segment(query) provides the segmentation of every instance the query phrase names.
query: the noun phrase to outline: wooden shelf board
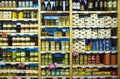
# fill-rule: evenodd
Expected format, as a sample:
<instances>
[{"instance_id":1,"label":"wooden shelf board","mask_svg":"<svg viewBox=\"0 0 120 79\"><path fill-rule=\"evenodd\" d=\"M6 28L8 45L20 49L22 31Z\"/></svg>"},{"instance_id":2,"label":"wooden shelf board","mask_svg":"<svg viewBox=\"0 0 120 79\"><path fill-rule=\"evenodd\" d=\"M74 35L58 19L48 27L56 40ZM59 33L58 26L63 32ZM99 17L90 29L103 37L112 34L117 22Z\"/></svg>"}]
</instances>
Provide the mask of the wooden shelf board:
<instances>
[{"instance_id":1,"label":"wooden shelf board","mask_svg":"<svg viewBox=\"0 0 120 79\"><path fill-rule=\"evenodd\" d=\"M56 14L63 13L70 13L70 11L41 11L41 13L47 13L45 14L52 13L58 13Z\"/></svg>"},{"instance_id":2,"label":"wooden shelf board","mask_svg":"<svg viewBox=\"0 0 120 79\"><path fill-rule=\"evenodd\" d=\"M38 8L0 8L0 10L38 10Z\"/></svg>"},{"instance_id":3,"label":"wooden shelf board","mask_svg":"<svg viewBox=\"0 0 120 79\"><path fill-rule=\"evenodd\" d=\"M116 13L118 12L116 11L72 11L72 13L76 13L85 14L93 14L91 13L103 14Z\"/></svg>"}]
</instances>

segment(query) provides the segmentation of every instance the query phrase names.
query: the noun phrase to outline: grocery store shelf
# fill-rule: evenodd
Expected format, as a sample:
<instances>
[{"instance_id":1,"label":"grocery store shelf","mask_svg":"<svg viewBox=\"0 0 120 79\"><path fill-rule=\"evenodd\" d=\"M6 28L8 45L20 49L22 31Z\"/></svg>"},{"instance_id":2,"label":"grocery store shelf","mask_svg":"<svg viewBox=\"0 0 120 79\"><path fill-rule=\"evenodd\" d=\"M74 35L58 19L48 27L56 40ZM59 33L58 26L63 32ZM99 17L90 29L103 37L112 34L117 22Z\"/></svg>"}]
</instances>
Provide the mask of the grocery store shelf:
<instances>
[{"instance_id":1,"label":"grocery store shelf","mask_svg":"<svg viewBox=\"0 0 120 79\"><path fill-rule=\"evenodd\" d=\"M63 13L70 13L70 11L41 11L41 13L58 13L56 14Z\"/></svg>"},{"instance_id":2,"label":"grocery store shelf","mask_svg":"<svg viewBox=\"0 0 120 79\"><path fill-rule=\"evenodd\" d=\"M21 62L0 62L0 64L19 64ZM35 64L39 62L37 62L22 62L25 64Z\"/></svg>"},{"instance_id":3,"label":"grocery store shelf","mask_svg":"<svg viewBox=\"0 0 120 79\"><path fill-rule=\"evenodd\" d=\"M29 18L26 18L22 19L0 19L0 21L37 21L39 19L33 18L34 19Z\"/></svg>"},{"instance_id":4,"label":"grocery store shelf","mask_svg":"<svg viewBox=\"0 0 120 79\"><path fill-rule=\"evenodd\" d=\"M54 39L66 38L71 38L69 37L64 37L66 36L61 37L49 36L42 36L41 39L49 39L56 38Z\"/></svg>"},{"instance_id":5,"label":"grocery store shelf","mask_svg":"<svg viewBox=\"0 0 120 79\"><path fill-rule=\"evenodd\" d=\"M116 68L119 66L117 65L107 65L99 64L97 65L73 65L73 68L81 67L82 68L87 68L85 67L94 68L92 67L103 68L101 67L110 68L111 67Z\"/></svg>"},{"instance_id":6,"label":"grocery store shelf","mask_svg":"<svg viewBox=\"0 0 120 79\"><path fill-rule=\"evenodd\" d=\"M39 26L42 28L60 28L71 27L69 26L50 26L44 25L46 26Z\"/></svg>"},{"instance_id":7,"label":"grocery store shelf","mask_svg":"<svg viewBox=\"0 0 120 79\"><path fill-rule=\"evenodd\" d=\"M86 51L84 52L88 54L91 53L95 53L93 54L98 53L100 54L105 53L117 53L117 49L116 51Z\"/></svg>"},{"instance_id":8,"label":"grocery store shelf","mask_svg":"<svg viewBox=\"0 0 120 79\"><path fill-rule=\"evenodd\" d=\"M106 14L113 13L117 13L117 11L74 11L71 13L75 13L88 14L96 13L99 14Z\"/></svg>"},{"instance_id":9,"label":"grocery store shelf","mask_svg":"<svg viewBox=\"0 0 120 79\"><path fill-rule=\"evenodd\" d=\"M86 37L82 38L83 37L79 38L73 37L73 39L112 39L110 38L115 39L119 38L116 36L110 36L112 37L107 38L109 37L102 38L104 37L88 37L90 38Z\"/></svg>"},{"instance_id":10,"label":"grocery store shelf","mask_svg":"<svg viewBox=\"0 0 120 79\"><path fill-rule=\"evenodd\" d=\"M117 78L119 76L113 75L100 75L98 76L73 76L73 78L83 78L81 79L86 78L90 79L93 78L107 78L105 77Z\"/></svg>"},{"instance_id":11,"label":"grocery store shelf","mask_svg":"<svg viewBox=\"0 0 120 79\"><path fill-rule=\"evenodd\" d=\"M22 48L20 49L29 48L38 48L38 46L0 46L0 48L4 49L9 48L13 49L16 48Z\"/></svg>"},{"instance_id":12,"label":"grocery store shelf","mask_svg":"<svg viewBox=\"0 0 120 79\"><path fill-rule=\"evenodd\" d=\"M56 68L57 67L67 68L71 66L70 65L58 64L56 64ZM47 65L41 65L41 68L45 68L49 66Z\"/></svg>"},{"instance_id":13,"label":"grocery store shelf","mask_svg":"<svg viewBox=\"0 0 120 79\"><path fill-rule=\"evenodd\" d=\"M0 78L8 78L12 79L12 77L23 78L38 78L38 76L0 76Z\"/></svg>"},{"instance_id":14,"label":"grocery store shelf","mask_svg":"<svg viewBox=\"0 0 120 79\"><path fill-rule=\"evenodd\" d=\"M41 78L51 78L55 79L60 78L70 78L70 76L41 76Z\"/></svg>"},{"instance_id":15,"label":"grocery store shelf","mask_svg":"<svg viewBox=\"0 0 120 79\"><path fill-rule=\"evenodd\" d=\"M117 28L117 27L105 26L84 26L78 25L80 26L72 26L72 28Z\"/></svg>"},{"instance_id":16,"label":"grocery store shelf","mask_svg":"<svg viewBox=\"0 0 120 79\"><path fill-rule=\"evenodd\" d=\"M9 10L38 10L38 8L0 8L0 10L6 10L4 11Z\"/></svg>"},{"instance_id":17,"label":"grocery store shelf","mask_svg":"<svg viewBox=\"0 0 120 79\"><path fill-rule=\"evenodd\" d=\"M4 33L12 35L22 35L26 34L30 35L39 34L37 33L12 33L2 32ZM2 34L1 32L0 34Z\"/></svg>"},{"instance_id":18,"label":"grocery store shelf","mask_svg":"<svg viewBox=\"0 0 120 79\"><path fill-rule=\"evenodd\" d=\"M50 53L54 54L57 53L61 53L66 54L64 53L69 53L71 51L42 51L39 53L43 54L46 53Z\"/></svg>"}]
</instances>

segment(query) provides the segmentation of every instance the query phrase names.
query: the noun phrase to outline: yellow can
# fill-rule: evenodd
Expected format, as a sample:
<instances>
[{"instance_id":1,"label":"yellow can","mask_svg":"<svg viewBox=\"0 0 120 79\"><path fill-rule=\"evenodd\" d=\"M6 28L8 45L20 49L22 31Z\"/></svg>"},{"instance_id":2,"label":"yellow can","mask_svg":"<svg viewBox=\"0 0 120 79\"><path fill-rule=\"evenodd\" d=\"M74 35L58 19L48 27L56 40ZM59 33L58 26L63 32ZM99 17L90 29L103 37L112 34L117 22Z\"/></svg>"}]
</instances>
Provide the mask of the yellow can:
<instances>
[{"instance_id":1,"label":"yellow can","mask_svg":"<svg viewBox=\"0 0 120 79\"><path fill-rule=\"evenodd\" d=\"M17 18L17 13L16 12L12 12L12 18L15 19Z\"/></svg>"},{"instance_id":2,"label":"yellow can","mask_svg":"<svg viewBox=\"0 0 120 79\"><path fill-rule=\"evenodd\" d=\"M18 18L21 19L23 19L24 14L22 13L24 12L19 12Z\"/></svg>"},{"instance_id":3,"label":"yellow can","mask_svg":"<svg viewBox=\"0 0 120 79\"><path fill-rule=\"evenodd\" d=\"M31 14L31 18L35 18L34 15L34 11L32 11Z\"/></svg>"}]
</instances>

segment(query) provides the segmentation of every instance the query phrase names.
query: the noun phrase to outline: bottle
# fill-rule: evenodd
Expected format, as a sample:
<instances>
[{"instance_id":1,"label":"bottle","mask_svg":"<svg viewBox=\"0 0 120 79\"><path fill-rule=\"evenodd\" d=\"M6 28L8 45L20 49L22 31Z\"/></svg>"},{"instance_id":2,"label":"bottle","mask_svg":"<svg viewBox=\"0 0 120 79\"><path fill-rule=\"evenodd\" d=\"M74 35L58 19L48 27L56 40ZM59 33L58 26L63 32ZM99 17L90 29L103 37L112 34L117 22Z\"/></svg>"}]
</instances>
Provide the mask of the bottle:
<instances>
[{"instance_id":1,"label":"bottle","mask_svg":"<svg viewBox=\"0 0 120 79\"><path fill-rule=\"evenodd\" d=\"M103 0L100 0L99 4L100 6L100 11L103 11L103 5L104 7Z\"/></svg>"},{"instance_id":2,"label":"bottle","mask_svg":"<svg viewBox=\"0 0 120 79\"><path fill-rule=\"evenodd\" d=\"M60 0L60 11L63 11L63 0Z\"/></svg>"},{"instance_id":3,"label":"bottle","mask_svg":"<svg viewBox=\"0 0 120 79\"><path fill-rule=\"evenodd\" d=\"M45 11L45 4L44 0L42 0L41 9L43 11Z\"/></svg>"},{"instance_id":4,"label":"bottle","mask_svg":"<svg viewBox=\"0 0 120 79\"><path fill-rule=\"evenodd\" d=\"M52 7L52 11L55 11L55 3L53 3Z\"/></svg>"},{"instance_id":5,"label":"bottle","mask_svg":"<svg viewBox=\"0 0 120 79\"><path fill-rule=\"evenodd\" d=\"M116 12L117 8L117 4L116 0L113 0L112 3L112 10L115 10Z\"/></svg>"},{"instance_id":6,"label":"bottle","mask_svg":"<svg viewBox=\"0 0 120 79\"><path fill-rule=\"evenodd\" d=\"M104 11L107 11L107 0L104 0L104 4L103 2L104 6Z\"/></svg>"},{"instance_id":7,"label":"bottle","mask_svg":"<svg viewBox=\"0 0 120 79\"><path fill-rule=\"evenodd\" d=\"M67 10L66 9L66 0L63 0L63 11Z\"/></svg>"},{"instance_id":8,"label":"bottle","mask_svg":"<svg viewBox=\"0 0 120 79\"><path fill-rule=\"evenodd\" d=\"M88 2L88 10L91 11L93 10L93 2L94 1L90 0Z\"/></svg>"},{"instance_id":9,"label":"bottle","mask_svg":"<svg viewBox=\"0 0 120 79\"><path fill-rule=\"evenodd\" d=\"M80 9L80 1L78 0L76 2L76 8L78 12Z\"/></svg>"},{"instance_id":10,"label":"bottle","mask_svg":"<svg viewBox=\"0 0 120 79\"><path fill-rule=\"evenodd\" d=\"M99 0L94 0L94 10L97 11L99 6Z\"/></svg>"},{"instance_id":11,"label":"bottle","mask_svg":"<svg viewBox=\"0 0 120 79\"><path fill-rule=\"evenodd\" d=\"M86 0L84 0L85 5L85 9L87 12L88 8L88 1Z\"/></svg>"},{"instance_id":12,"label":"bottle","mask_svg":"<svg viewBox=\"0 0 120 79\"><path fill-rule=\"evenodd\" d=\"M76 1L74 0L72 5L73 7L72 8L74 12L76 9Z\"/></svg>"},{"instance_id":13,"label":"bottle","mask_svg":"<svg viewBox=\"0 0 120 79\"><path fill-rule=\"evenodd\" d=\"M58 5L59 4L58 0L55 0L55 9L57 12L58 8L59 10Z\"/></svg>"},{"instance_id":14,"label":"bottle","mask_svg":"<svg viewBox=\"0 0 120 79\"><path fill-rule=\"evenodd\" d=\"M51 5L50 0L48 0L47 6L46 9L48 11L52 10L51 9Z\"/></svg>"},{"instance_id":15,"label":"bottle","mask_svg":"<svg viewBox=\"0 0 120 79\"><path fill-rule=\"evenodd\" d=\"M65 10L68 11L69 11L69 0L66 0L65 5L66 6Z\"/></svg>"},{"instance_id":16,"label":"bottle","mask_svg":"<svg viewBox=\"0 0 120 79\"><path fill-rule=\"evenodd\" d=\"M81 3L81 7L80 7L83 12L85 9L85 5L84 0L82 0Z\"/></svg>"},{"instance_id":17,"label":"bottle","mask_svg":"<svg viewBox=\"0 0 120 79\"><path fill-rule=\"evenodd\" d=\"M107 2L108 10L111 11L112 9L112 0L110 0Z\"/></svg>"}]
</instances>

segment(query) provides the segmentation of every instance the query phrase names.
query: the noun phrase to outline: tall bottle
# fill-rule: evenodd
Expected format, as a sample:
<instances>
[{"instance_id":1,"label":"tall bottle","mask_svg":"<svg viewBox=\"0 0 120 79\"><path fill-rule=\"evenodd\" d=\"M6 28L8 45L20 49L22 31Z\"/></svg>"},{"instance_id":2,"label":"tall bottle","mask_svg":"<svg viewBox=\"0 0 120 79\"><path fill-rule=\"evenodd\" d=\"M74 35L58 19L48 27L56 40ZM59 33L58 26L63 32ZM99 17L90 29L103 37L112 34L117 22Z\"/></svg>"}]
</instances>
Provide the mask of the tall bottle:
<instances>
[{"instance_id":1,"label":"tall bottle","mask_svg":"<svg viewBox=\"0 0 120 79\"><path fill-rule=\"evenodd\" d=\"M44 0L42 0L41 5L41 10L44 11L45 11L45 4Z\"/></svg>"},{"instance_id":2,"label":"tall bottle","mask_svg":"<svg viewBox=\"0 0 120 79\"><path fill-rule=\"evenodd\" d=\"M84 11L85 9L85 4L84 0L81 0L81 3L80 10Z\"/></svg>"},{"instance_id":3,"label":"tall bottle","mask_svg":"<svg viewBox=\"0 0 120 79\"><path fill-rule=\"evenodd\" d=\"M55 3L53 3L52 6L52 11L55 11Z\"/></svg>"},{"instance_id":4,"label":"tall bottle","mask_svg":"<svg viewBox=\"0 0 120 79\"><path fill-rule=\"evenodd\" d=\"M76 9L76 2L77 1L73 0L72 7L73 11L77 10Z\"/></svg>"},{"instance_id":5,"label":"tall bottle","mask_svg":"<svg viewBox=\"0 0 120 79\"><path fill-rule=\"evenodd\" d=\"M56 2L58 2L55 4L58 4L57 10L60 11L61 9L60 10L61 4L60 6L60 1L57 0Z\"/></svg>"},{"instance_id":6,"label":"tall bottle","mask_svg":"<svg viewBox=\"0 0 120 79\"><path fill-rule=\"evenodd\" d=\"M81 5L79 0L77 0L76 6L78 6L76 8L78 12L80 9L80 5Z\"/></svg>"},{"instance_id":7,"label":"tall bottle","mask_svg":"<svg viewBox=\"0 0 120 79\"><path fill-rule=\"evenodd\" d=\"M112 10L117 10L117 4L116 0L113 0L112 3Z\"/></svg>"},{"instance_id":8,"label":"tall bottle","mask_svg":"<svg viewBox=\"0 0 120 79\"><path fill-rule=\"evenodd\" d=\"M57 12L58 8L58 0L55 0L55 9Z\"/></svg>"},{"instance_id":9,"label":"tall bottle","mask_svg":"<svg viewBox=\"0 0 120 79\"><path fill-rule=\"evenodd\" d=\"M85 5L85 9L87 12L88 8L88 1L86 0L84 0Z\"/></svg>"},{"instance_id":10,"label":"tall bottle","mask_svg":"<svg viewBox=\"0 0 120 79\"><path fill-rule=\"evenodd\" d=\"M104 0L104 11L107 11L107 0Z\"/></svg>"},{"instance_id":11,"label":"tall bottle","mask_svg":"<svg viewBox=\"0 0 120 79\"><path fill-rule=\"evenodd\" d=\"M60 0L60 9L62 12L63 8L63 0Z\"/></svg>"},{"instance_id":12,"label":"tall bottle","mask_svg":"<svg viewBox=\"0 0 120 79\"><path fill-rule=\"evenodd\" d=\"M66 0L66 5L65 3L66 9L66 11L69 11L69 0Z\"/></svg>"},{"instance_id":13,"label":"tall bottle","mask_svg":"<svg viewBox=\"0 0 120 79\"><path fill-rule=\"evenodd\" d=\"M48 0L47 6L46 9L48 11L52 10L51 9L51 5L50 0Z\"/></svg>"},{"instance_id":14,"label":"tall bottle","mask_svg":"<svg viewBox=\"0 0 120 79\"><path fill-rule=\"evenodd\" d=\"M108 10L111 11L112 9L112 0L110 0L107 2Z\"/></svg>"},{"instance_id":15,"label":"tall bottle","mask_svg":"<svg viewBox=\"0 0 120 79\"><path fill-rule=\"evenodd\" d=\"M100 0L99 4L100 6L100 11L103 11L104 4L103 1L105 0Z\"/></svg>"},{"instance_id":16,"label":"tall bottle","mask_svg":"<svg viewBox=\"0 0 120 79\"><path fill-rule=\"evenodd\" d=\"M88 0L88 10L91 11L93 10L93 0Z\"/></svg>"},{"instance_id":17,"label":"tall bottle","mask_svg":"<svg viewBox=\"0 0 120 79\"><path fill-rule=\"evenodd\" d=\"M96 10L96 12L99 8L99 0L94 0L94 10Z\"/></svg>"},{"instance_id":18,"label":"tall bottle","mask_svg":"<svg viewBox=\"0 0 120 79\"><path fill-rule=\"evenodd\" d=\"M63 0L63 11L67 10L66 9L66 0Z\"/></svg>"}]
</instances>

